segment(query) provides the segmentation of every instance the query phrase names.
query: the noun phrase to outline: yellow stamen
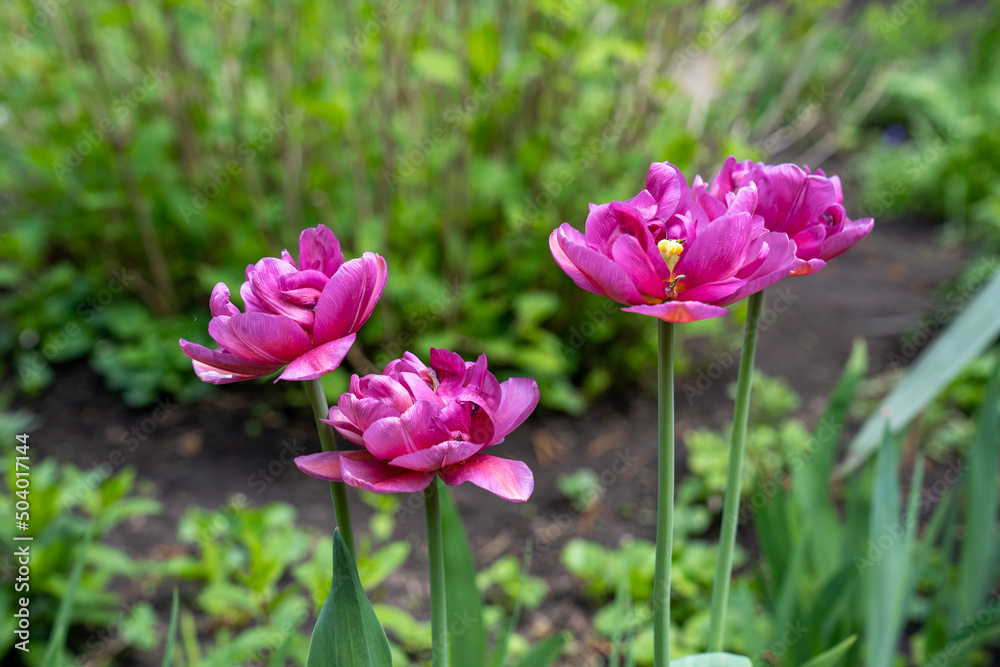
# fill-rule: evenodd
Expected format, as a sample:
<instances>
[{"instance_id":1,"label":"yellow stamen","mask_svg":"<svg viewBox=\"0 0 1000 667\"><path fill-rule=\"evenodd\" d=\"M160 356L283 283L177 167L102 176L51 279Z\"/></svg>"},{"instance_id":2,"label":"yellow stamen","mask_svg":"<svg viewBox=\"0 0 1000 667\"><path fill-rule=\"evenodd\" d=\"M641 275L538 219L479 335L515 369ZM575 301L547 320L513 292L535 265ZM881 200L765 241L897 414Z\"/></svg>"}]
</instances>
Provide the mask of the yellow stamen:
<instances>
[{"instance_id":1,"label":"yellow stamen","mask_svg":"<svg viewBox=\"0 0 1000 667\"><path fill-rule=\"evenodd\" d=\"M658 242L657 246L672 276L675 267L680 258L680 255L684 249L682 244L684 240L666 239Z\"/></svg>"}]
</instances>

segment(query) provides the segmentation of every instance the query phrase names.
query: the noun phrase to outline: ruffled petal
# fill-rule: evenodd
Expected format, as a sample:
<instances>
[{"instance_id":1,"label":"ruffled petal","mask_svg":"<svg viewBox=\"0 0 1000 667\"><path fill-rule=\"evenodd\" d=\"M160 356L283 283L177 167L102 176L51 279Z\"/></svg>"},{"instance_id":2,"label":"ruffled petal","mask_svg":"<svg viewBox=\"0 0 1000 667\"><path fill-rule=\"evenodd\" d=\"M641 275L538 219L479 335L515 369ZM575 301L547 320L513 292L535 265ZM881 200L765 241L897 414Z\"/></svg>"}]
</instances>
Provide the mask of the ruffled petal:
<instances>
[{"instance_id":1,"label":"ruffled petal","mask_svg":"<svg viewBox=\"0 0 1000 667\"><path fill-rule=\"evenodd\" d=\"M402 455L389 462L391 465L412 470L428 472L433 472L450 465L460 463L478 452L481 446L475 443L462 441L447 441L422 450Z\"/></svg>"},{"instance_id":2,"label":"ruffled petal","mask_svg":"<svg viewBox=\"0 0 1000 667\"><path fill-rule=\"evenodd\" d=\"M206 382L214 384L225 384L238 381L263 377L280 369L284 365L283 361L276 363L243 357L223 349L213 350L198 344L192 343L180 338L179 344L184 354L193 360L193 367L199 378Z\"/></svg>"},{"instance_id":3,"label":"ruffled petal","mask_svg":"<svg viewBox=\"0 0 1000 667\"><path fill-rule=\"evenodd\" d=\"M500 384L502 395L499 407L494 416L494 434L489 444L497 444L524 422L537 406L540 394L537 382L531 378L511 378Z\"/></svg>"},{"instance_id":4,"label":"ruffled petal","mask_svg":"<svg viewBox=\"0 0 1000 667\"><path fill-rule=\"evenodd\" d=\"M251 312L225 316L214 317L209 323L208 330L213 339L223 348L244 357L265 362L277 362L286 363L303 354L311 348L311 342L308 336L298 324L282 316L268 313Z\"/></svg>"},{"instance_id":5,"label":"ruffled petal","mask_svg":"<svg viewBox=\"0 0 1000 667\"><path fill-rule=\"evenodd\" d=\"M412 492L422 490L428 487L434 479L434 473L415 471L397 467L377 460L366 452L348 452L341 456L341 473L344 483L376 493Z\"/></svg>"},{"instance_id":6,"label":"ruffled petal","mask_svg":"<svg viewBox=\"0 0 1000 667\"><path fill-rule=\"evenodd\" d=\"M210 310L212 317L227 316L231 316L240 312L230 301L230 291L225 283L219 282L214 286L210 299Z\"/></svg>"},{"instance_id":7,"label":"ruffled petal","mask_svg":"<svg viewBox=\"0 0 1000 667\"><path fill-rule=\"evenodd\" d=\"M341 251L339 241L330 229L321 224L314 228L306 229L300 234L298 267L299 271L316 270L328 277L332 277L344 262L344 257Z\"/></svg>"},{"instance_id":8,"label":"ruffled petal","mask_svg":"<svg viewBox=\"0 0 1000 667\"><path fill-rule=\"evenodd\" d=\"M366 252L362 258L353 259L343 264L328 282L318 300L315 311L314 339L319 344L357 332L370 316L382 294L387 280L387 270L385 260L378 255Z\"/></svg>"},{"instance_id":9,"label":"ruffled petal","mask_svg":"<svg viewBox=\"0 0 1000 667\"><path fill-rule=\"evenodd\" d=\"M442 480L448 485L455 486L468 481L509 501L520 502L527 501L534 489L534 480L531 471L524 462L504 459L488 455L477 454L460 463L443 468L439 472Z\"/></svg>"},{"instance_id":10,"label":"ruffled petal","mask_svg":"<svg viewBox=\"0 0 1000 667\"><path fill-rule=\"evenodd\" d=\"M609 258L587 247L569 246L565 249L570 260L591 284L598 286L597 293L606 296L619 303L636 304L645 303L644 299L635 287L624 270Z\"/></svg>"},{"instance_id":11,"label":"ruffled petal","mask_svg":"<svg viewBox=\"0 0 1000 667\"><path fill-rule=\"evenodd\" d=\"M692 301L669 301L660 304L646 305L640 305L624 308L623 311L652 316L667 322L682 323L724 316L728 314L727 309L714 305Z\"/></svg>"},{"instance_id":12,"label":"ruffled petal","mask_svg":"<svg viewBox=\"0 0 1000 667\"><path fill-rule=\"evenodd\" d=\"M582 289L598 294L604 293L584 275L570 260L566 252L566 248L571 245L586 247L586 243L582 234L567 223L563 223L560 227L553 231L549 237L550 250L556 262L571 279Z\"/></svg>"},{"instance_id":13,"label":"ruffled petal","mask_svg":"<svg viewBox=\"0 0 1000 667\"><path fill-rule=\"evenodd\" d=\"M328 342L313 349L293 360L277 380L308 380L315 379L338 368L353 344L356 336L352 334L343 338Z\"/></svg>"},{"instance_id":14,"label":"ruffled petal","mask_svg":"<svg viewBox=\"0 0 1000 667\"><path fill-rule=\"evenodd\" d=\"M628 278L641 293L655 299L660 299L664 297L665 289L663 279L648 256L634 237L622 234L615 242L612 248L612 257L615 263L623 269ZM662 257L657 257L661 266L666 270L666 264L662 261Z\"/></svg>"}]
</instances>

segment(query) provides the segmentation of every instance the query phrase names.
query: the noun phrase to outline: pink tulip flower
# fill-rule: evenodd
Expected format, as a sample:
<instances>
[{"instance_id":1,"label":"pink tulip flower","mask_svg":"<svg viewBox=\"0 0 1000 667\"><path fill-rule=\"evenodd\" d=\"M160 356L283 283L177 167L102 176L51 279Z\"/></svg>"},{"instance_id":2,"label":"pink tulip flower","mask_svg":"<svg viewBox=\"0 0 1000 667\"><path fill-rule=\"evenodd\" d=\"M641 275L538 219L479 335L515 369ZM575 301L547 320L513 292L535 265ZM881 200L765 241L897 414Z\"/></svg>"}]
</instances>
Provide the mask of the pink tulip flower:
<instances>
[{"instance_id":1,"label":"pink tulip flower","mask_svg":"<svg viewBox=\"0 0 1000 667\"><path fill-rule=\"evenodd\" d=\"M624 311L650 315L665 321L679 323L727 315L725 307L780 280L789 273L795 260L795 247L784 233L768 231L757 212L758 192L753 184L726 195L724 202L697 200L680 171L668 162L651 164L645 190L626 202L613 202L592 207L582 234L566 222L550 235L550 249L558 265L582 288L628 305Z\"/></svg>"},{"instance_id":2,"label":"pink tulip flower","mask_svg":"<svg viewBox=\"0 0 1000 667\"><path fill-rule=\"evenodd\" d=\"M827 261L841 254L872 231L874 223L873 218L849 219L845 211L840 180L837 176L827 177L822 170L811 171L793 164L769 165L748 161L737 162L734 157L729 157L706 191L708 196L720 202L738 189L754 183L758 190L757 213L762 216L767 229L787 234L795 242L797 259L792 275L804 275L814 273L822 269Z\"/></svg>"},{"instance_id":3,"label":"pink tulip flower","mask_svg":"<svg viewBox=\"0 0 1000 667\"><path fill-rule=\"evenodd\" d=\"M247 312L240 312L230 301L230 291L224 283L218 283L213 290L210 301L211 320L207 329L220 348L212 349L180 339L181 350L192 359L195 372L205 383L222 384L268 376L284 367L284 372L275 380L313 380L337 368L355 341L356 333L370 316L385 287L387 272L385 259L367 251L362 257L345 262L338 240L331 230L320 225L302 232L299 239L299 258L297 263L285 249L281 258L266 257L246 269L247 280L239 290Z\"/></svg>"},{"instance_id":4,"label":"pink tulip flower","mask_svg":"<svg viewBox=\"0 0 1000 667\"><path fill-rule=\"evenodd\" d=\"M352 376L349 392L342 395L326 421L348 440L365 449L349 451L328 451L295 458L296 465L308 475L381 493L412 492L427 488L437 474L449 486L468 481L509 501L526 501L533 491L534 479L525 463L480 453L499 443L528 417L540 400L536 382L529 378L513 378L501 383L488 371L485 354L472 363L447 350L432 349L429 368L410 352L388 364L383 375Z\"/></svg>"}]
</instances>

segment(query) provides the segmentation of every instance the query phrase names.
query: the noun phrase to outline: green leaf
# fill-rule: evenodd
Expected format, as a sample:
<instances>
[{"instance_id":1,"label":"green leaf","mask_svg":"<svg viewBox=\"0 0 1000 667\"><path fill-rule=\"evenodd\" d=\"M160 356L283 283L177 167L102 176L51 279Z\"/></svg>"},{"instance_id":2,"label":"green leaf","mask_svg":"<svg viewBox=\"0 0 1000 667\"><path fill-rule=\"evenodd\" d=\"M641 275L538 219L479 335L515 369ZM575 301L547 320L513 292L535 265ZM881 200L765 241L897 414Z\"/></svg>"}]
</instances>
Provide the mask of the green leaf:
<instances>
[{"instance_id":1,"label":"green leaf","mask_svg":"<svg viewBox=\"0 0 1000 667\"><path fill-rule=\"evenodd\" d=\"M867 420L849 446L847 456L839 474L846 475L858 468L878 447L885 425L896 435L947 386L971 360L975 358L994 342L1000 330L1000 308L995 307L1000 301L1000 271L990 281L942 333L919 357L902 381L892 390L872 416Z\"/></svg>"},{"instance_id":2,"label":"green leaf","mask_svg":"<svg viewBox=\"0 0 1000 667\"><path fill-rule=\"evenodd\" d=\"M412 64L417 73L423 77L435 82L449 86L457 87L462 78L461 72L458 60L454 55L445 51L430 49L425 49L415 53L412 58Z\"/></svg>"},{"instance_id":3,"label":"green leaf","mask_svg":"<svg viewBox=\"0 0 1000 667\"><path fill-rule=\"evenodd\" d=\"M965 530L960 563L957 596L958 618L974 617L988 595L995 573L997 549L997 527L1000 510L1000 485L997 480L1000 467L1000 456L997 407L1000 377L1000 365L990 379L985 396L978 415L978 426L972 452L967 463L968 470Z\"/></svg>"},{"instance_id":4,"label":"green leaf","mask_svg":"<svg viewBox=\"0 0 1000 667\"><path fill-rule=\"evenodd\" d=\"M82 574L84 564L87 558L87 552L94 536L96 521L91 521L88 526L87 531L72 569L67 590L58 607L51 636L42 663L42 667L53 667L61 657L64 647L76 594Z\"/></svg>"},{"instance_id":5,"label":"green leaf","mask_svg":"<svg viewBox=\"0 0 1000 667\"><path fill-rule=\"evenodd\" d=\"M687 656L679 659L670 661L671 667L752 667L752 661L747 657L729 653L720 653L707 653Z\"/></svg>"},{"instance_id":6,"label":"green leaf","mask_svg":"<svg viewBox=\"0 0 1000 667\"><path fill-rule=\"evenodd\" d=\"M179 605L179 597L178 590L175 586L173 593L170 621L165 649L162 663L162 667L170 667L172 659L174 647L176 640Z\"/></svg>"},{"instance_id":7,"label":"green leaf","mask_svg":"<svg viewBox=\"0 0 1000 667\"><path fill-rule=\"evenodd\" d=\"M483 76L493 71L499 61L500 53L499 37L496 27L491 23L486 23L468 35L469 62L474 72L479 76Z\"/></svg>"},{"instance_id":8,"label":"green leaf","mask_svg":"<svg viewBox=\"0 0 1000 667\"><path fill-rule=\"evenodd\" d=\"M813 658L800 667L835 667L845 655L849 649L853 646L857 639L857 635L853 635Z\"/></svg>"},{"instance_id":9,"label":"green leaf","mask_svg":"<svg viewBox=\"0 0 1000 667\"><path fill-rule=\"evenodd\" d=\"M391 667L392 663L389 645L384 631L360 583L356 568L340 531L336 529L334 533L333 556L333 578L329 596L323 606L313 632L306 663L307 667L327 667L331 665L386 667Z\"/></svg>"},{"instance_id":10,"label":"green leaf","mask_svg":"<svg viewBox=\"0 0 1000 667\"><path fill-rule=\"evenodd\" d=\"M526 656L516 663L516 667L547 667L559 658L570 636L569 632L562 632L547 639L541 642L532 649Z\"/></svg>"},{"instance_id":11,"label":"green leaf","mask_svg":"<svg viewBox=\"0 0 1000 667\"><path fill-rule=\"evenodd\" d=\"M482 614L482 601L476 583L476 571L468 541L461 518L448 491L441 484L440 504L446 587L446 602L449 618L449 627L453 629L449 654L452 665L481 665L485 663L486 642Z\"/></svg>"}]
</instances>

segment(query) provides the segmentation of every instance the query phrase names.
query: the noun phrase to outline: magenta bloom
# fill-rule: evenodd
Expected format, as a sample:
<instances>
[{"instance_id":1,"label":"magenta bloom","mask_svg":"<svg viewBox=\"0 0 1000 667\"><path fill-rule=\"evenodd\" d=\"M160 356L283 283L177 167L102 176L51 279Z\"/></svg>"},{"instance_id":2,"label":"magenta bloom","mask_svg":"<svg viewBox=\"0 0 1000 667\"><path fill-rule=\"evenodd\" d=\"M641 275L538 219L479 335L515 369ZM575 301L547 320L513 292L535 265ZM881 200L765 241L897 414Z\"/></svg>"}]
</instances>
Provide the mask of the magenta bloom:
<instances>
[{"instance_id":1,"label":"magenta bloom","mask_svg":"<svg viewBox=\"0 0 1000 667\"><path fill-rule=\"evenodd\" d=\"M768 231L757 211L757 189L752 184L728 195L723 205L713 199L707 207L695 197L680 171L668 162L651 164L645 190L626 202L613 202L591 207L583 235L566 222L550 235L550 248L556 262L581 288L629 305L624 311L651 315L667 322L685 322L727 315L725 307L778 281L790 272L795 261L795 247L784 233Z\"/></svg>"},{"instance_id":2,"label":"magenta bloom","mask_svg":"<svg viewBox=\"0 0 1000 667\"><path fill-rule=\"evenodd\" d=\"M286 367L277 380L312 380L337 368L355 340L356 333L370 316L382 293L387 279L386 261L375 253L366 253L360 258L345 261L337 239L331 230L320 225L302 232L299 241L299 258L297 263L285 249L281 259L267 257L246 268L246 280L239 291L247 311L241 313L230 301L230 291L223 282L214 287L210 300L211 320L207 329L220 348L215 350L181 339L180 345L184 353L193 360L194 371L202 381L221 384L262 377Z\"/></svg>"},{"instance_id":3,"label":"magenta bloom","mask_svg":"<svg viewBox=\"0 0 1000 667\"><path fill-rule=\"evenodd\" d=\"M822 170L811 171L793 164L769 165L748 161L737 162L734 157L729 157L708 188L708 194L721 203L732 192L751 183L756 184L758 191L757 213L762 216L767 229L787 234L795 242L798 261L792 274L803 275L817 272L825 266L826 261L840 255L873 230L873 218L851 220L846 215L840 181L837 176L826 177Z\"/></svg>"},{"instance_id":4,"label":"magenta bloom","mask_svg":"<svg viewBox=\"0 0 1000 667\"><path fill-rule=\"evenodd\" d=\"M468 481L510 501L526 501L535 487L532 474L525 463L479 453L499 443L528 417L540 400L536 382L529 378L513 378L501 383L488 370L484 354L474 364L447 350L432 349L430 368L409 352L388 364L383 375L352 376L349 392L343 394L325 422L363 450L323 452L295 458L296 465L308 475L381 493L419 491L429 486L437 473L448 486Z\"/></svg>"}]
</instances>

